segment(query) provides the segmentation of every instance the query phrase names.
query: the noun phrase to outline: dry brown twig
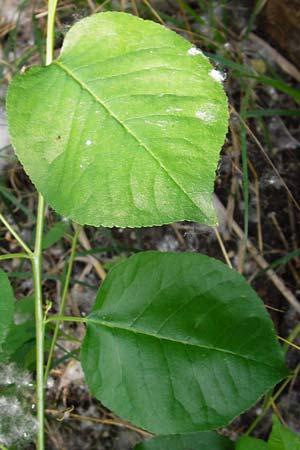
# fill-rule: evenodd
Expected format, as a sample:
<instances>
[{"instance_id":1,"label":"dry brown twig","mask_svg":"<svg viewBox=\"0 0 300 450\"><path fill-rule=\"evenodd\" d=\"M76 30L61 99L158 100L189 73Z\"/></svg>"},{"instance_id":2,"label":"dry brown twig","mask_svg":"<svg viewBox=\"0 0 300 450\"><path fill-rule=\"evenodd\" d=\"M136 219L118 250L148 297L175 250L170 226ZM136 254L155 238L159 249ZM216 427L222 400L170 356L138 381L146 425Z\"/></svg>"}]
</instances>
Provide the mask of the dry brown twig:
<instances>
[{"instance_id":1,"label":"dry brown twig","mask_svg":"<svg viewBox=\"0 0 300 450\"><path fill-rule=\"evenodd\" d=\"M156 19L163 25L165 25L164 21L163 20L157 12L152 6L150 2L147 0L142 0L142 1L150 10Z\"/></svg>"},{"instance_id":2,"label":"dry brown twig","mask_svg":"<svg viewBox=\"0 0 300 450\"><path fill-rule=\"evenodd\" d=\"M117 418L113 419L101 418L97 418L89 416L79 415L69 411L73 410L72 407L64 411L55 410L51 409L46 409L44 413L55 416L58 416L57 420L62 421L68 419L83 421L89 421L94 423L98 423L115 426L129 429L138 433L146 437L151 437L154 435L150 433L133 425L130 423Z\"/></svg>"},{"instance_id":3,"label":"dry brown twig","mask_svg":"<svg viewBox=\"0 0 300 450\"><path fill-rule=\"evenodd\" d=\"M214 230L215 233L221 250L225 260L227 264L231 269L232 267L232 266L228 253L224 244L221 236L217 227L215 227Z\"/></svg>"},{"instance_id":4,"label":"dry brown twig","mask_svg":"<svg viewBox=\"0 0 300 450\"><path fill-rule=\"evenodd\" d=\"M98 275L101 280L104 280L106 276L106 272L103 267L101 263L93 256L92 255L88 255L88 259L93 266ZM79 239L78 239L83 248L88 251L92 249L92 248L85 232L83 228L82 228L79 235Z\"/></svg>"}]
</instances>

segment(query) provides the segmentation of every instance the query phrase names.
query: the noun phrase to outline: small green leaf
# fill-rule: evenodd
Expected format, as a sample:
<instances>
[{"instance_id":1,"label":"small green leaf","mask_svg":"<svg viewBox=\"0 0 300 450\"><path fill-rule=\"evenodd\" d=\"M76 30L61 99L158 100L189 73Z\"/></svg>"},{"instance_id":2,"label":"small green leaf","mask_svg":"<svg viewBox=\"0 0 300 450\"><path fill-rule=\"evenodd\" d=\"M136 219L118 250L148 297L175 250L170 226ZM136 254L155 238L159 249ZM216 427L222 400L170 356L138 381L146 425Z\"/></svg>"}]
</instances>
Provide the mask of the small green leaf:
<instances>
[{"instance_id":1,"label":"small green leaf","mask_svg":"<svg viewBox=\"0 0 300 450\"><path fill-rule=\"evenodd\" d=\"M283 354L275 335L273 325L261 301L241 276L217 260L203 255L187 253L183 254L148 252L135 255L111 270L98 293L93 310L88 319L87 331L82 350L82 362L87 381L94 395L114 412L141 427L158 434L186 433L212 429L225 425L258 400L261 395L273 386L288 373L283 361Z\"/></svg>"},{"instance_id":2,"label":"small green leaf","mask_svg":"<svg viewBox=\"0 0 300 450\"><path fill-rule=\"evenodd\" d=\"M47 250L46 249L51 247L52 246L62 238L70 228L70 223L67 221L60 221L62 222L57 222L47 233L44 237L43 240L43 250Z\"/></svg>"},{"instance_id":3,"label":"small green leaf","mask_svg":"<svg viewBox=\"0 0 300 450\"><path fill-rule=\"evenodd\" d=\"M35 360L35 349L36 343L35 332L34 309L34 296L30 296L20 300L15 303L15 308L13 320L10 327L3 345L3 350L0 355L0 362L13 361L17 362L21 366L27 367L32 366L32 364Z\"/></svg>"},{"instance_id":4,"label":"small green leaf","mask_svg":"<svg viewBox=\"0 0 300 450\"><path fill-rule=\"evenodd\" d=\"M200 433L193 433L186 435L160 436L143 442L137 445L133 450L233 450L233 443L228 439L219 435L214 432L204 432Z\"/></svg>"},{"instance_id":5,"label":"small green leaf","mask_svg":"<svg viewBox=\"0 0 300 450\"><path fill-rule=\"evenodd\" d=\"M6 274L3 270L0 270L0 346L5 340L8 333L13 320L14 306L15 301L14 294L12 289L8 278Z\"/></svg>"},{"instance_id":6,"label":"small green leaf","mask_svg":"<svg viewBox=\"0 0 300 450\"><path fill-rule=\"evenodd\" d=\"M113 226L143 226L168 223L185 219L214 225L217 221L212 202L215 172L228 125L228 107L220 77L205 56L182 37L162 26L127 14L106 12L94 15L80 21L67 33L60 57L48 67L34 67L15 77L10 86L7 99L7 109L10 133L17 154L34 184L56 211L82 224Z\"/></svg>"},{"instance_id":7,"label":"small green leaf","mask_svg":"<svg viewBox=\"0 0 300 450\"><path fill-rule=\"evenodd\" d=\"M17 362L20 366L28 367L32 361L31 355L36 346L35 333L35 327L33 321L27 321L19 325L13 324L11 328L5 341L5 346L3 351L0 356L0 361L13 361ZM30 358L30 362L28 361Z\"/></svg>"},{"instance_id":8,"label":"small green leaf","mask_svg":"<svg viewBox=\"0 0 300 450\"><path fill-rule=\"evenodd\" d=\"M267 443L261 440L250 437L241 437L243 438L239 439L237 443L236 442L235 450L268 450L268 446Z\"/></svg>"},{"instance_id":9,"label":"small green leaf","mask_svg":"<svg viewBox=\"0 0 300 450\"><path fill-rule=\"evenodd\" d=\"M283 425L281 423L278 418L274 414L273 419L273 426L272 431L269 438L268 445L268 450L300 450L300 438L296 435L290 430Z\"/></svg>"},{"instance_id":10,"label":"small green leaf","mask_svg":"<svg viewBox=\"0 0 300 450\"><path fill-rule=\"evenodd\" d=\"M17 301L15 305L14 320L15 325L19 325L26 322L26 321L30 321L34 322L35 316L35 304L34 297L33 295L21 299L21 300Z\"/></svg>"}]
</instances>

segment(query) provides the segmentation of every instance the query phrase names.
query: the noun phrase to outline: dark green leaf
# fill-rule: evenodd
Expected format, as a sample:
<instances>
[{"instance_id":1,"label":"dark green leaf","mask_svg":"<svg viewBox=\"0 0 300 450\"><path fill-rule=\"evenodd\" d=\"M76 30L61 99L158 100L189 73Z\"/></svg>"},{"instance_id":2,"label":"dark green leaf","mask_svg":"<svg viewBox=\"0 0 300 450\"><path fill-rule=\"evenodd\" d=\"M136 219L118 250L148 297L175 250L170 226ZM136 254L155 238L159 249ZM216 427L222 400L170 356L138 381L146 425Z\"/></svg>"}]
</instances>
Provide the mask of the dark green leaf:
<instances>
[{"instance_id":1,"label":"dark green leaf","mask_svg":"<svg viewBox=\"0 0 300 450\"><path fill-rule=\"evenodd\" d=\"M193 433L186 435L160 436L143 442L137 445L134 450L233 450L233 443L228 439L219 435L214 432L204 432L200 433Z\"/></svg>"},{"instance_id":2,"label":"dark green leaf","mask_svg":"<svg viewBox=\"0 0 300 450\"><path fill-rule=\"evenodd\" d=\"M272 323L261 301L241 276L217 260L198 254L162 254L158 252L148 252L135 255L111 270L99 291L94 308L88 320L87 331L82 350L82 362L88 384L95 396L116 413L139 426L158 434L171 434L207 430L223 426L258 400L260 396L286 375L282 351L277 341Z\"/></svg>"},{"instance_id":3,"label":"dark green leaf","mask_svg":"<svg viewBox=\"0 0 300 450\"><path fill-rule=\"evenodd\" d=\"M268 450L268 446L267 443L261 440L250 437L241 437L243 438L239 439L237 443L236 442L235 450Z\"/></svg>"}]
</instances>

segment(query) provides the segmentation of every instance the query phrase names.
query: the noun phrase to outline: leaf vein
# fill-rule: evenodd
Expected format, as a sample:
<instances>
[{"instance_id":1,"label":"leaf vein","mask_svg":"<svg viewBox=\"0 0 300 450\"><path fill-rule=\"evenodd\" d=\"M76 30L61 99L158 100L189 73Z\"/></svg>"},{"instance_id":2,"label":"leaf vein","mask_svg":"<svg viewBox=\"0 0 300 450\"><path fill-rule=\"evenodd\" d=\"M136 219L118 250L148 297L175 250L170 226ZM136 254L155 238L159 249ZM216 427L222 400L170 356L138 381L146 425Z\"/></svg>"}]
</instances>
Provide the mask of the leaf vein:
<instances>
[{"instance_id":1,"label":"leaf vein","mask_svg":"<svg viewBox=\"0 0 300 450\"><path fill-rule=\"evenodd\" d=\"M80 66L76 68L76 71L78 71L85 68L89 68L95 65L106 63L105 64L112 62L112 61L117 59L128 58L128 56L142 53L143 52L162 50L168 49L169 50L174 50L174 47L168 46L162 46L160 47L152 47L142 48L132 51L118 55L108 58L96 61L94 63L90 63ZM176 50L176 56L179 56ZM62 53L62 58L63 56L63 51Z\"/></svg>"},{"instance_id":2,"label":"leaf vein","mask_svg":"<svg viewBox=\"0 0 300 450\"><path fill-rule=\"evenodd\" d=\"M150 149L130 128L114 113L110 110L106 103L102 100L81 80L70 70L60 62L57 60L52 63L68 74L72 79L80 85L82 89L87 91L92 96L94 100L101 104L114 120L126 130L128 134L132 136L135 140L157 163L161 168L167 175L177 186L186 196L193 205L199 208L198 204L186 191L183 187L176 179L167 169L157 156L153 153ZM201 212L205 215L204 211Z\"/></svg>"},{"instance_id":3,"label":"leaf vein","mask_svg":"<svg viewBox=\"0 0 300 450\"><path fill-rule=\"evenodd\" d=\"M91 323L116 330L125 331L130 332L135 334L139 334L161 340L174 342L175 343L212 351L214 351L241 358L247 362L247 363L252 362L262 366L268 367L273 369L277 369L275 367L258 360L242 354L236 353L234 351L217 347L211 347L207 345L197 343L193 343L189 340L180 340L173 337L160 335L146 331L144 331L134 328L127 327L122 324L115 323L111 323L106 321L97 319L90 316L88 320Z\"/></svg>"}]
</instances>

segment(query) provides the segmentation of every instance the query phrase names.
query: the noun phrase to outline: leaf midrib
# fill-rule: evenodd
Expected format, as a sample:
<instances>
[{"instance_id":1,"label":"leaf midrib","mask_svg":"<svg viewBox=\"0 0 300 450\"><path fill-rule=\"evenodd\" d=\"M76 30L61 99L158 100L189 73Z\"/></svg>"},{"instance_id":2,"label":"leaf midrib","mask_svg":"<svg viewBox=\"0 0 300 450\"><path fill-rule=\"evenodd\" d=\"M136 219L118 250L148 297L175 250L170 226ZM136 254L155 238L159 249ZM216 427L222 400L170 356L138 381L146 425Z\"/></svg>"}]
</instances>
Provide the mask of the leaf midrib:
<instances>
[{"instance_id":1,"label":"leaf midrib","mask_svg":"<svg viewBox=\"0 0 300 450\"><path fill-rule=\"evenodd\" d=\"M152 333L148 331L143 331L136 328L125 326L123 324L108 322L104 320L99 320L92 318L88 318L88 323L91 323L116 330L126 331L135 334L139 334L145 336L154 338L159 340L170 341L179 344L194 347L211 351L214 351L241 358L249 362L249 361L254 362L258 364L272 369L273 370L277 368L258 360L251 358L245 356L235 352L217 347L211 347L201 344L192 343L188 341L184 340L179 340L173 337L165 336L158 334Z\"/></svg>"},{"instance_id":2,"label":"leaf midrib","mask_svg":"<svg viewBox=\"0 0 300 450\"><path fill-rule=\"evenodd\" d=\"M151 150L135 133L135 132L128 127L108 106L103 100L99 98L88 85L74 74L71 70L58 60L55 60L52 64L58 67L70 76L73 80L79 84L81 88L87 91L93 98L97 102L107 111L109 115L117 121L126 131L130 135L136 140L141 147L145 149L148 154L156 161L161 168L167 175L177 186L185 195L193 205L197 207L200 210L199 206L190 196L176 179L171 175L167 169L160 160ZM206 212L201 210L201 213L207 218Z\"/></svg>"}]
</instances>

